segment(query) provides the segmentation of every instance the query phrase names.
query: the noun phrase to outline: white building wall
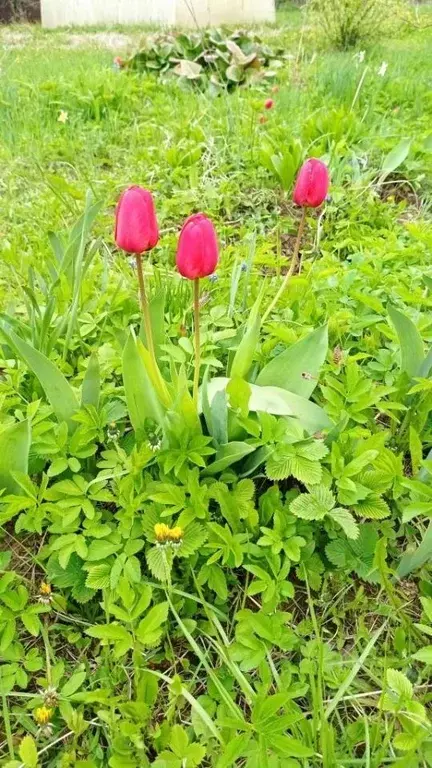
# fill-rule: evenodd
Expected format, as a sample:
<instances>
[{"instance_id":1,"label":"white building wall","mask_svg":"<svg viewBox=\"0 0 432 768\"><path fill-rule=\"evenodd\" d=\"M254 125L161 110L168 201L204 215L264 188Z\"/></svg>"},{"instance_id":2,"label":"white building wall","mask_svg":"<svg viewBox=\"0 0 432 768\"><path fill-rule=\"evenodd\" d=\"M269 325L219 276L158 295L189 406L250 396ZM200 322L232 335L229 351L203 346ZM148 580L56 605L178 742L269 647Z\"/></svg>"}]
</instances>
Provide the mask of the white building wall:
<instances>
[{"instance_id":1,"label":"white building wall","mask_svg":"<svg viewBox=\"0 0 432 768\"><path fill-rule=\"evenodd\" d=\"M192 27L236 23L249 23L267 21L273 21L275 17L275 9L274 0L41 0L42 23L44 27L54 27L72 25L101 25L124 24L157 23L163 25L172 25Z\"/></svg>"},{"instance_id":2,"label":"white building wall","mask_svg":"<svg viewBox=\"0 0 432 768\"><path fill-rule=\"evenodd\" d=\"M47 27L54 27L70 25L101 25L124 24L157 23L167 25L175 24L175 0L41 0L42 26Z\"/></svg>"},{"instance_id":3,"label":"white building wall","mask_svg":"<svg viewBox=\"0 0 432 768\"><path fill-rule=\"evenodd\" d=\"M192 27L197 25L201 27L223 24L252 23L275 20L275 0L176 0L176 25Z\"/></svg>"}]
</instances>

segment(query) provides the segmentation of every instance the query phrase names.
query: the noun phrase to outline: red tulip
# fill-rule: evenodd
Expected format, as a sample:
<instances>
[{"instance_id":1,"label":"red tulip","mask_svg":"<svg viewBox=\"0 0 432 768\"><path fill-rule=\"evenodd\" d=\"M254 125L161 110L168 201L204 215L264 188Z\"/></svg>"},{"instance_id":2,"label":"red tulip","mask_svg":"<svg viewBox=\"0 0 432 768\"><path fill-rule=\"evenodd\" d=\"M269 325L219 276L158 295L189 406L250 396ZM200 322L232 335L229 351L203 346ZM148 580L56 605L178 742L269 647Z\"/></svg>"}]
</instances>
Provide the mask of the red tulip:
<instances>
[{"instance_id":1,"label":"red tulip","mask_svg":"<svg viewBox=\"0 0 432 768\"><path fill-rule=\"evenodd\" d=\"M217 237L213 223L202 212L191 216L185 221L179 237L176 260L177 267L181 275L191 280L208 276L215 271L219 257Z\"/></svg>"},{"instance_id":2,"label":"red tulip","mask_svg":"<svg viewBox=\"0 0 432 768\"><path fill-rule=\"evenodd\" d=\"M117 206L116 216L115 240L118 247L129 253L140 254L153 248L157 245L159 238L159 233L153 198L150 192L138 186L131 186L122 193Z\"/></svg>"},{"instance_id":3,"label":"red tulip","mask_svg":"<svg viewBox=\"0 0 432 768\"><path fill-rule=\"evenodd\" d=\"M273 108L274 104L274 100L270 98L266 100L264 104L265 109L269 110Z\"/></svg>"},{"instance_id":4,"label":"red tulip","mask_svg":"<svg viewBox=\"0 0 432 768\"><path fill-rule=\"evenodd\" d=\"M304 163L299 172L293 194L293 201L298 205L304 207L317 207L321 205L327 196L329 187L329 174L327 166L319 160L314 158L310 158Z\"/></svg>"}]
</instances>

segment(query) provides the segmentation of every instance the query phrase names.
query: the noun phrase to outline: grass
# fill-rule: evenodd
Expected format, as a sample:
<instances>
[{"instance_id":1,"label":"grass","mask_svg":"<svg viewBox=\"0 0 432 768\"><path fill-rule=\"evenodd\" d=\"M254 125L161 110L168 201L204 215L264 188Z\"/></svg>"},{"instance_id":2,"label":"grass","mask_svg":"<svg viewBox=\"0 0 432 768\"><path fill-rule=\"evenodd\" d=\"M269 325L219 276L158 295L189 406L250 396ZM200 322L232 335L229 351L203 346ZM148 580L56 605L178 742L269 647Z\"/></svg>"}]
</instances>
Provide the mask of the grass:
<instances>
[{"instance_id":1,"label":"grass","mask_svg":"<svg viewBox=\"0 0 432 768\"><path fill-rule=\"evenodd\" d=\"M401 555L419 545L430 521L432 424L429 372L409 371L404 363L418 343L427 355L431 342L432 81L430 7L422 7L417 27L359 52L335 53L318 50L298 8L280 10L277 25L259 30L264 41L288 54L272 80L218 94L169 78L113 70L112 57L138 44L146 29L114 29L120 48L111 49L96 30L44 31L34 26L0 29L0 214L2 326L47 352L78 393L92 352L98 352L101 384L97 406L76 413L77 431L68 436L25 356L5 336L0 387L2 431L30 417L32 432L28 474L18 472L0 506L0 686L4 725L0 725L0 765L50 768L229 767L268 768L426 767L432 765L430 694L432 595L428 558L402 581L396 578ZM214 220L222 250L217 280L202 282L202 357L212 376L222 376L245 332L245 321L263 285L264 324L249 367L249 382L275 355L328 322L330 347L314 346L307 368L318 366L314 399L336 426L334 430L279 435L284 420L252 414L241 383L230 395L228 442L271 447L280 465L248 471L247 457L209 477L215 434L200 434L186 396L170 421L171 438L159 453L157 426L135 445L124 387L127 328L139 324L137 285L129 260L114 247L113 213L120 191L130 183L140 183L154 192L161 233L160 245L145 261L150 286L167 286L160 366L176 391L193 378L192 295L175 273L174 256L180 223L192 212L203 210ZM295 274L273 312L265 315L289 266L299 215L267 159L296 149L327 161L332 176L331 197L322 211L308 212L301 271ZM62 270L51 254L51 232L66 234L84 209L88 189L101 206L88 239L95 252L86 274ZM155 548L155 520L184 526L188 555ZM335 498L316 515L294 515L293 500L319 487ZM76 324L70 310L73 297L80 299ZM349 516L338 524L336 502ZM263 108L270 94L276 103L271 111ZM49 709L48 724L37 711L43 706ZM53 589L44 603L43 580Z\"/></svg>"}]
</instances>

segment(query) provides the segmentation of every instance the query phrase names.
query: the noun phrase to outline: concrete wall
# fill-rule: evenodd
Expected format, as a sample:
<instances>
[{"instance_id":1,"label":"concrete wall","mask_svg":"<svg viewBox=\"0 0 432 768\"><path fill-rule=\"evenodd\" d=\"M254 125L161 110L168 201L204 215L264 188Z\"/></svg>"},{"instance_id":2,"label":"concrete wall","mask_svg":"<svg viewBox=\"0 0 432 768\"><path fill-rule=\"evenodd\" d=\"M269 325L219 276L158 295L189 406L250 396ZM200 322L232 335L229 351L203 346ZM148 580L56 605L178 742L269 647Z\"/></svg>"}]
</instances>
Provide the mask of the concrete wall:
<instances>
[{"instance_id":1,"label":"concrete wall","mask_svg":"<svg viewBox=\"0 0 432 768\"><path fill-rule=\"evenodd\" d=\"M274 0L41 0L42 25L46 27L53 27L71 25L96 25L154 23L192 27L236 23L249 23L274 20L275 16Z\"/></svg>"}]
</instances>

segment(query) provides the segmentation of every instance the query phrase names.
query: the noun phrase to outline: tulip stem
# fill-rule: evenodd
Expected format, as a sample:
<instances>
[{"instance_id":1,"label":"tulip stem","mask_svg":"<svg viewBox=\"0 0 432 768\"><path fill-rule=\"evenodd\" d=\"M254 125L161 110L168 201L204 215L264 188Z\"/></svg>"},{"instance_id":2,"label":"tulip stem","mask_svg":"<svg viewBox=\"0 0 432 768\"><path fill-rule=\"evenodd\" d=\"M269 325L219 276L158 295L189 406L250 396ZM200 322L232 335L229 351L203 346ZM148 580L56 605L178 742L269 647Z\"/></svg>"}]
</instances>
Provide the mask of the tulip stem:
<instances>
[{"instance_id":1,"label":"tulip stem","mask_svg":"<svg viewBox=\"0 0 432 768\"><path fill-rule=\"evenodd\" d=\"M304 230L306 218L307 208L303 207L298 229L297 236L292 257L290 266L280 287L262 318L263 324L273 310L285 290L288 283L294 272L298 262L299 253Z\"/></svg>"},{"instance_id":2,"label":"tulip stem","mask_svg":"<svg viewBox=\"0 0 432 768\"><path fill-rule=\"evenodd\" d=\"M199 278L194 278L194 327L195 349L195 365L193 385L193 397L196 408L198 412L198 397L199 381L201 357L200 350L200 293Z\"/></svg>"},{"instance_id":3,"label":"tulip stem","mask_svg":"<svg viewBox=\"0 0 432 768\"><path fill-rule=\"evenodd\" d=\"M152 358L155 362L155 354L149 305L146 293L144 275L142 261L142 254L135 254L139 287L140 301L146 336L147 347Z\"/></svg>"}]
</instances>

